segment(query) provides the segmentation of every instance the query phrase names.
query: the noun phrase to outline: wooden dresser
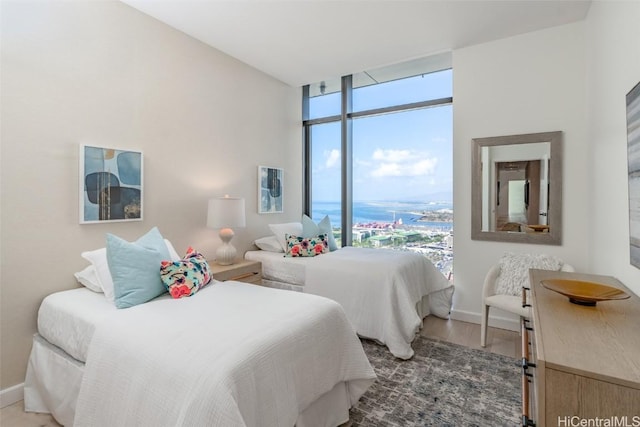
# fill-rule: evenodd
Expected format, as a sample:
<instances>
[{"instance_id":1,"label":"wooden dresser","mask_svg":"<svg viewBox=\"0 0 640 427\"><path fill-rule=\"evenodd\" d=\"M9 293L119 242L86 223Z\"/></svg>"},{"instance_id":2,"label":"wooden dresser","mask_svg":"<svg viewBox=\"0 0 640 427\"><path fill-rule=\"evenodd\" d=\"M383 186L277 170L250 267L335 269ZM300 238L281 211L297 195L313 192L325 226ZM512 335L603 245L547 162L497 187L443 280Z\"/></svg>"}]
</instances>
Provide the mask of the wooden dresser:
<instances>
[{"instance_id":1,"label":"wooden dresser","mask_svg":"<svg viewBox=\"0 0 640 427\"><path fill-rule=\"evenodd\" d=\"M543 427L595 425L600 426L640 426L640 299L613 277L531 269L530 274L530 290L525 292L525 297L532 307L532 320L523 322L523 425ZM570 303L567 297L544 287L540 282L552 278L571 279L601 283L622 289L631 295L630 299L598 302L596 306L586 306Z\"/></svg>"}]
</instances>

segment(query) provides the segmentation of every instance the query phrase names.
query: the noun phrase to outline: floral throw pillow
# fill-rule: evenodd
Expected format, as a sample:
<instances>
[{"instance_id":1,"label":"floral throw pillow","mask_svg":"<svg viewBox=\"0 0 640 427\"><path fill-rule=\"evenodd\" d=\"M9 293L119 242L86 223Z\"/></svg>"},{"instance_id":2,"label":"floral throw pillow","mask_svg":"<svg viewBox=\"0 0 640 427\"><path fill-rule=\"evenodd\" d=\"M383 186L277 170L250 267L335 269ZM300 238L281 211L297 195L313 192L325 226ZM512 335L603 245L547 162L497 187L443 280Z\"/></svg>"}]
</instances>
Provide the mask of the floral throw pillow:
<instances>
[{"instance_id":1,"label":"floral throw pillow","mask_svg":"<svg viewBox=\"0 0 640 427\"><path fill-rule=\"evenodd\" d=\"M163 283L173 298L179 298L191 296L204 286L209 283L211 278L208 263L202 254L189 247L184 258L178 261L162 261L160 269L161 278Z\"/></svg>"},{"instance_id":2,"label":"floral throw pillow","mask_svg":"<svg viewBox=\"0 0 640 427\"><path fill-rule=\"evenodd\" d=\"M328 240L326 234L322 234L312 237L303 237L286 234L287 249L285 255L287 257L311 257L328 252Z\"/></svg>"}]
</instances>

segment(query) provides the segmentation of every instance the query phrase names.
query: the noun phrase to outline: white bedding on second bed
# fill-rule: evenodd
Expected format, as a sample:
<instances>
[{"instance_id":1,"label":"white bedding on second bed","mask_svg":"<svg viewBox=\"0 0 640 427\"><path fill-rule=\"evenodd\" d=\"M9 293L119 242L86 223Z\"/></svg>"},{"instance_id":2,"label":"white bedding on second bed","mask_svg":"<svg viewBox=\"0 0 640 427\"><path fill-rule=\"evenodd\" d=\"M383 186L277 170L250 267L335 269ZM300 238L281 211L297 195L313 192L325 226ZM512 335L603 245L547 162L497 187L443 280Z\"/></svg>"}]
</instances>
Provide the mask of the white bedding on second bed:
<instances>
[{"instance_id":1,"label":"white bedding on second bed","mask_svg":"<svg viewBox=\"0 0 640 427\"><path fill-rule=\"evenodd\" d=\"M285 257L283 253L264 251L249 251L245 253L245 259L262 262L263 275L267 285L283 288L294 283L295 290L327 297L340 303L357 332L363 337L375 339L387 345L394 356L404 359L410 358L413 354L411 343L422 324L422 319L430 313L445 318L449 315L454 288L427 258L417 253L382 249L344 247L339 250L313 257ZM296 283L292 282L290 277L295 277Z\"/></svg>"},{"instance_id":2,"label":"white bedding on second bed","mask_svg":"<svg viewBox=\"0 0 640 427\"><path fill-rule=\"evenodd\" d=\"M314 258L308 258L298 257L294 258L290 257L285 257L283 252L274 252L259 250L257 251L249 251L245 253L245 259L253 261L260 261L262 264L262 277L267 280L286 283L300 286L304 286L306 274L305 275L306 266L309 262L313 262Z\"/></svg>"}]
</instances>

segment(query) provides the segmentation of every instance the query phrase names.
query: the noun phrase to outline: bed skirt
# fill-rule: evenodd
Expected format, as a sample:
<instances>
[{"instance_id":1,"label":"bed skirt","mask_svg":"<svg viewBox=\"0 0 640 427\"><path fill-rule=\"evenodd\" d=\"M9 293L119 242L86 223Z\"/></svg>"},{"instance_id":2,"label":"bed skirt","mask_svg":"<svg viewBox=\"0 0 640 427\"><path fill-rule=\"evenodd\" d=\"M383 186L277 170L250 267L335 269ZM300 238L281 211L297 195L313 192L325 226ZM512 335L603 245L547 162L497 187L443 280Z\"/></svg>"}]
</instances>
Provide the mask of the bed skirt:
<instances>
[{"instance_id":1,"label":"bed skirt","mask_svg":"<svg viewBox=\"0 0 640 427\"><path fill-rule=\"evenodd\" d=\"M56 421L64 426L73 426L76 404L84 371L84 363L73 358L65 352L36 333L33 338L33 345L28 364L24 388L24 403L26 412L48 413L55 417ZM335 427L348 421L350 406L346 383L342 382L337 384L332 390L321 396L300 414L295 427Z\"/></svg>"},{"instance_id":2,"label":"bed skirt","mask_svg":"<svg viewBox=\"0 0 640 427\"><path fill-rule=\"evenodd\" d=\"M304 292L304 286L288 283L272 280L262 278L262 285L273 288L286 290L300 292Z\"/></svg>"},{"instance_id":3,"label":"bed skirt","mask_svg":"<svg viewBox=\"0 0 640 427\"><path fill-rule=\"evenodd\" d=\"M72 426L75 412L76 403L84 370L84 363L73 358L58 347L50 343L38 334L33 337L33 345L28 363L24 389L24 403L26 412L50 413L59 423L65 426Z\"/></svg>"},{"instance_id":4,"label":"bed skirt","mask_svg":"<svg viewBox=\"0 0 640 427\"><path fill-rule=\"evenodd\" d=\"M417 312L422 319L431 314L441 318L448 319L449 317L452 304L452 300L455 288L452 284L450 287L432 293L426 296L424 296L420 302L416 304ZM304 292L304 286L267 279L262 279L262 285L273 288L299 292Z\"/></svg>"}]
</instances>

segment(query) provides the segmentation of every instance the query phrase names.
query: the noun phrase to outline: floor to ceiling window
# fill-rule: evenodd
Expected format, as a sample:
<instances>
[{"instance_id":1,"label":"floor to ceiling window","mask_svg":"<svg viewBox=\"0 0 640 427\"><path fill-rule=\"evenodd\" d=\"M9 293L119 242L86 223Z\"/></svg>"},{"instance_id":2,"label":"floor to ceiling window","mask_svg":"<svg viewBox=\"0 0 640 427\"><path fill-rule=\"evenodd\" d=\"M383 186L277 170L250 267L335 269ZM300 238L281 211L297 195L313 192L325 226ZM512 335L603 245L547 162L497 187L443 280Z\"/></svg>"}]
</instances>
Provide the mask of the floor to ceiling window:
<instances>
[{"instance_id":1,"label":"floor to ceiling window","mask_svg":"<svg viewBox=\"0 0 640 427\"><path fill-rule=\"evenodd\" d=\"M344 245L417 251L428 257L447 277L451 277L453 256L452 77L449 54L432 57L306 86L303 92L305 144L305 212L317 221L329 214L337 241Z\"/></svg>"}]
</instances>

